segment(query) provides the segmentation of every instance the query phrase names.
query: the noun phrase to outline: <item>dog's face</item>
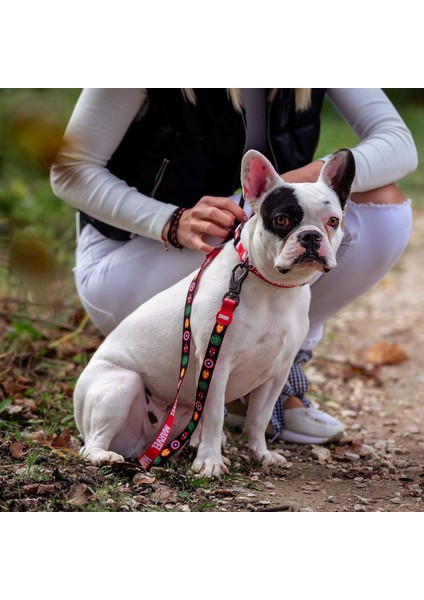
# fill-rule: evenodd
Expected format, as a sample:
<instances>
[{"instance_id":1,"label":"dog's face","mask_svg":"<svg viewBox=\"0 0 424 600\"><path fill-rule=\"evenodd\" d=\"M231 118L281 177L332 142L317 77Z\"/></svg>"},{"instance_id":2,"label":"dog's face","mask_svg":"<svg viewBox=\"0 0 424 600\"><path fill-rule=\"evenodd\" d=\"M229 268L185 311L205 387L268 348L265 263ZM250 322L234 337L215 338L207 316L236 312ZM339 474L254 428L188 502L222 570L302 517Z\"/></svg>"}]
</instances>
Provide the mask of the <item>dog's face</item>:
<instances>
[{"instance_id":1,"label":"dog's face","mask_svg":"<svg viewBox=\"0 0 424 600\"><path fill-rule=\"evenodd\" d=\"M278 271L284 274L295 273L306 277L316 271L329 271L337 265L335 255L342 238L342 221L343 211L355 173L355 165L352 153L346 148L334 153L325 164L316 183L306 183L292 184L286 183L276 172L269 161L260 153L252 150L246 153L242 163L242 183L244 196L254 210L261 225L259 232L262 246Z\"/></svg>"}]
</instances>

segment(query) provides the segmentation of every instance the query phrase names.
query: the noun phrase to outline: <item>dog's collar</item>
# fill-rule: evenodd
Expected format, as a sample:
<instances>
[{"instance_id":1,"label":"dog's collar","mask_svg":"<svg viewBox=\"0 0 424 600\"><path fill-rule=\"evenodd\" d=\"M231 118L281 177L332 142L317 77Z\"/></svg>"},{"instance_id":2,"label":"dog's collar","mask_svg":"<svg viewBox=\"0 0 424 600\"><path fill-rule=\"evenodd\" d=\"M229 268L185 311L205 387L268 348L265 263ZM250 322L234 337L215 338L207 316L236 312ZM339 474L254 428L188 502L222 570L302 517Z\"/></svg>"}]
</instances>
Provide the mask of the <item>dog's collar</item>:
<instances>
[{"instance_id":1,"label":"dog's collar","mask_svg":"<svg viewBox=\"0 0 424 600\"><path fill-rule=\"evenodd\" d=\"M234 236L234 244L236 251L237 251L242 262L246 264L250 272L251 272L264 281L274 286L282 288L291 288L300 287L309 284L309 281L301 284L282 284L271 281L263 276L253 264L250 260L247 250L244 247L241 240L241 231L243 227L243 222L236 230Z\"/></svg>"}]
</instances>

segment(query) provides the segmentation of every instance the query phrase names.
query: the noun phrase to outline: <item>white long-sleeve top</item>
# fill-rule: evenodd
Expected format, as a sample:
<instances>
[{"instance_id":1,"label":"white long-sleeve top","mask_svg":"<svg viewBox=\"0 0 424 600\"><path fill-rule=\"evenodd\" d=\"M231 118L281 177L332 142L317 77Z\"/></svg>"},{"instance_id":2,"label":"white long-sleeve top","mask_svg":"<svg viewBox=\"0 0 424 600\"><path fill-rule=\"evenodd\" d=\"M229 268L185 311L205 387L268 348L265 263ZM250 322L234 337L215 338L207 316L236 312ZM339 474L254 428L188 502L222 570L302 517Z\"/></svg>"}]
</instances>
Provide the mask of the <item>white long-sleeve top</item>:
<instances>
[{"instance_id":1,"label":"white long-sleeve top","mask_svg":"<svg viewBox=\"0 0 424 600\"><path fill-rule=\"evenodd\" d=\"M159 240L164 226L176 207L154 199L142 194L111 173L106 166L122 139L131 123L142 108L148 97L147 89L84 89L74 110L65 133L63 145L51 170L51 185L55 194L75 208L83 211L104 222L135 234ZM366 191L397 181L417 168L417 152L410 132L398 113L382 90L375 88L327 89L327 95L335 107L359 138L359 143L351 149L355 157L356 174L351 191Z\"/></svg>"}]
</instances>

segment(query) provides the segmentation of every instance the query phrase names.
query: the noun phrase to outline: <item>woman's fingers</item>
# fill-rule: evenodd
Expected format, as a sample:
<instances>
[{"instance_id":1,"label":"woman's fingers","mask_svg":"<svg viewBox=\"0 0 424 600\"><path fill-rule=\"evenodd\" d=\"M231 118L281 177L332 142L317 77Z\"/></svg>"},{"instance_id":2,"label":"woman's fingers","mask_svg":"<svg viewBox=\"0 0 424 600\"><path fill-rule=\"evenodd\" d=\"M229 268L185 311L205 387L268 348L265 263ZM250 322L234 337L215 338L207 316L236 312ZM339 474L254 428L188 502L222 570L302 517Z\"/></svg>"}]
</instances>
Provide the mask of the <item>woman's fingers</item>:
<instances>
[{"instance_id":1,"label":"woman's fingers","mask_svg":"<svg viewBox=\"0 0 424 600\"><path fill-rule=\"evenodd\" d=\"M243 210L228 198L222 197L204 196L193 208L185 211L182 215L178 227L177 236L180 243L184 246L205 253L212 251L213 247L204 240L206 236L216 237L222 239L226 238L234 223L235 219L242 221L246 218Z\"/></svg>"}]
</instances>

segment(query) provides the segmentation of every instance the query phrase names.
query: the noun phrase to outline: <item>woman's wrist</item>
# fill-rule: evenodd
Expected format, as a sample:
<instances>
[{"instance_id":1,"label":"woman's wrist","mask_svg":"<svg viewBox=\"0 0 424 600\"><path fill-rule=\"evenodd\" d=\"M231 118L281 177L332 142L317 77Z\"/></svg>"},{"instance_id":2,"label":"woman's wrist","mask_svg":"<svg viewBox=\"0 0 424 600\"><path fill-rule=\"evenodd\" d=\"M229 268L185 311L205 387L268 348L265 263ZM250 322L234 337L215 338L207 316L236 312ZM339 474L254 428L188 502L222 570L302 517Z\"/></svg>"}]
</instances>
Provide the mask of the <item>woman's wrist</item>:
<instances>
[{"instance_id":1,"label":"woman's wrist","mask_svg":"<svg viewBox=\"0 0 424 600\"><path fill-rule=\"evenodd\" d=\"M183 207L177 207L174 211L162 230L162 240L165 245L165 249L168 250L168 243L177 248L181 250L183 249L183 245L180 242L178 238L178 229L180 221L181 216L187 209Z\"/></svg>"}]
</instances>

